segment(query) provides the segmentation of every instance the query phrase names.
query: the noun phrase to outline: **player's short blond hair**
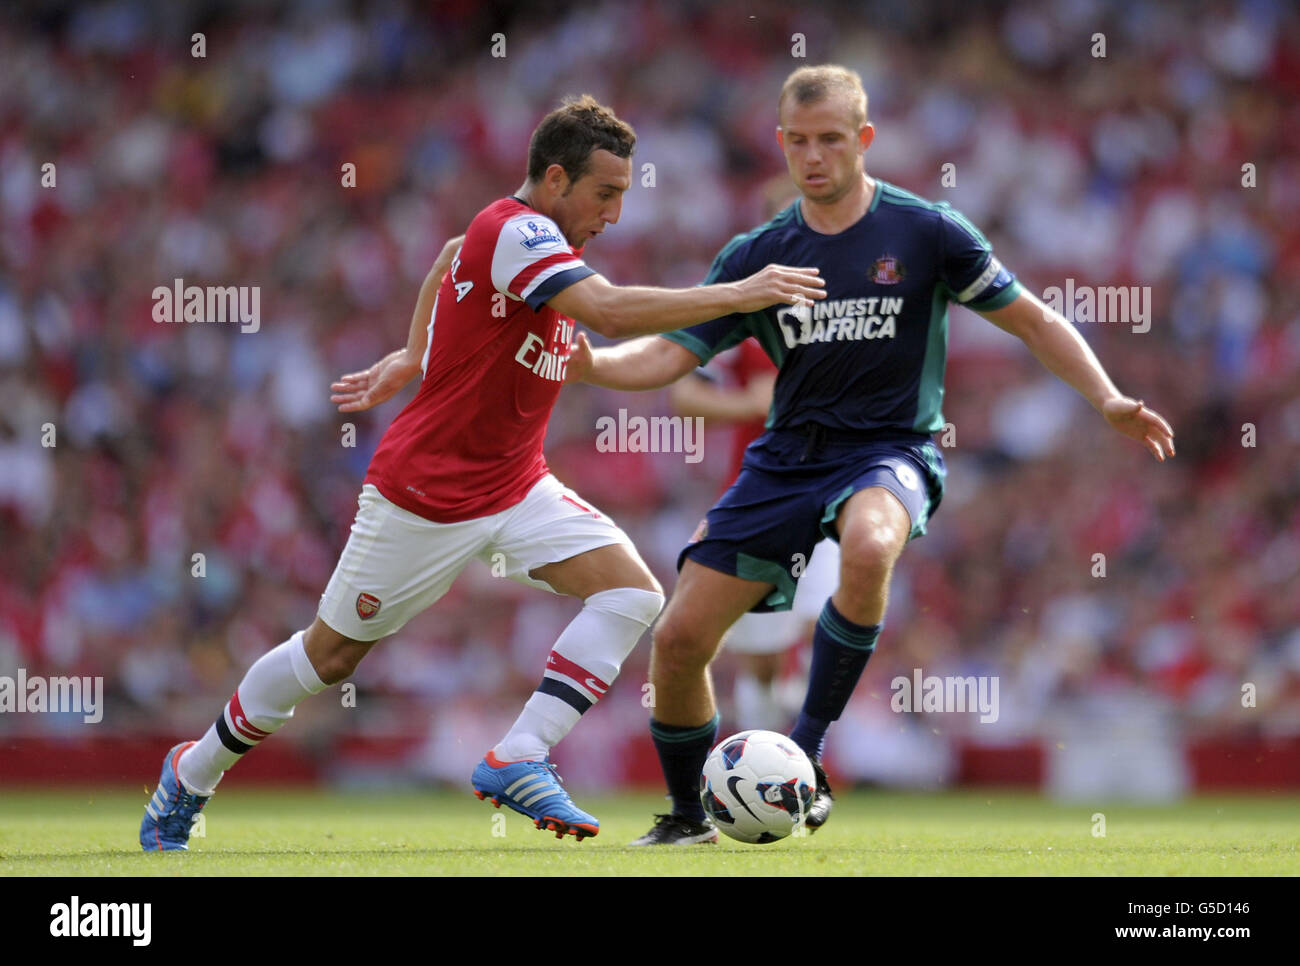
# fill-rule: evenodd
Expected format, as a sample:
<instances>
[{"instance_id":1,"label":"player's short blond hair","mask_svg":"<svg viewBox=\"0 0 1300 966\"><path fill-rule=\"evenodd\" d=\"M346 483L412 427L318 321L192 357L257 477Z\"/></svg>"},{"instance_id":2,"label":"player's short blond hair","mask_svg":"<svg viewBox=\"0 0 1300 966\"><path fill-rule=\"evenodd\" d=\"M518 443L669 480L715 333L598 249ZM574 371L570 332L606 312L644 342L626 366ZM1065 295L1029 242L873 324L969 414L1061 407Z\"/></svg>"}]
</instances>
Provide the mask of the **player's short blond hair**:
<instances>
[{"instance_id":1,"label":"player's short blond hair","mask_svg":"<svg viewBox=\"0 0 1300 966\"><path fill-rule=\"evenodd\" d=\"M868 116L868 98L858 73L840 65L827 64L798 68L787 77L778 100L778 115L787 98L793 98L798 105L806 105L819 102L832 94L844 93L854 108L856 126L866 123Z\"/></svg>"}]
</instances>

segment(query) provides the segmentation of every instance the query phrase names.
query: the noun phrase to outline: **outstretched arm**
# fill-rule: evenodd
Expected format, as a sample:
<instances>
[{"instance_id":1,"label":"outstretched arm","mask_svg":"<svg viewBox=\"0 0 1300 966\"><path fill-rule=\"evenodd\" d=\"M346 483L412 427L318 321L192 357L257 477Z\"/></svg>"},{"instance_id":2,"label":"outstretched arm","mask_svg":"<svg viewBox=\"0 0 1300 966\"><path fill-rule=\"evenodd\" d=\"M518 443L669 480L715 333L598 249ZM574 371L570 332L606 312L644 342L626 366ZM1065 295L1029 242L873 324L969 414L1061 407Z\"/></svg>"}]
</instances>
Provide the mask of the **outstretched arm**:
<instances>
[{"instance_id":1,"label":"outstretched arm","mask_svg":"<svg viewBox=\"0 0 1300 966\"><path fill-rule=\"evenodd\" d=\"M825 284L817 268L784 266L772 264L740 281L723 282L684 289L669 289L639 286L615 286L598 274L590 275L561 290L547 300L549 306L606 337L619 339L672 331L732 314L754 312L775 304L800 304L826 298Z\"/></svg>"},{"instance_id":2,"label":"outstretched arm","mask_svg":"<svg viewBox=\"0 0 1300 966\"><path fill-rule=\"evenodd\" d=\"M1069 321L1026 291L1005 307L982 314L997 326L1021 339L1045 367L1080 393L1118 431L1142 443L1160 461L1175 455L1172 427L1160 414L1146 407L1143 401L1127 397L1117 389L1086 342Z\"/></svg>"},{"instance_id":3,"label":"outstretched arm","mask_svg":"<svg viewBox=\"0 0 1300 966\"><path fill-rule=\"evenodd\" d=\"M439 287L464 239L464 235L448 240L423 282L412 317L406 346L390 353L366 370L346 374L332 384L330 401L337 404L340 413L366 410L392 397L420 372L427 341L428 327Z\"/></svg>"},{"instance_id":4,"label":"outstretched arm","mask_svg":"<svg viewBox=\"0 0 1300 966\"><path fill-rule=\"evenodd\" d=\"M711 421L742 422L765 418L772 404L775 374L765 372L753 376L743 388L724 388L700 375L695 375L675 381L670 390L672 408L676 414L686 416L699 416Z\"/></svg>"},{"instance_id":5,"label":"outstretched arm","mask_svg":"<svg viewBox=\"0 0 1300 966\"><path fill-rule=\"evenodd\" d=\"M599 386L627 391L637 391L661 388L696 368L701 361L694 353L675 342L655 336L647 336L631 340L616 346L593 350L585 335L580 333L572 351L566 370L566 382L585 381Z\"/></svg>"}]
</instances>

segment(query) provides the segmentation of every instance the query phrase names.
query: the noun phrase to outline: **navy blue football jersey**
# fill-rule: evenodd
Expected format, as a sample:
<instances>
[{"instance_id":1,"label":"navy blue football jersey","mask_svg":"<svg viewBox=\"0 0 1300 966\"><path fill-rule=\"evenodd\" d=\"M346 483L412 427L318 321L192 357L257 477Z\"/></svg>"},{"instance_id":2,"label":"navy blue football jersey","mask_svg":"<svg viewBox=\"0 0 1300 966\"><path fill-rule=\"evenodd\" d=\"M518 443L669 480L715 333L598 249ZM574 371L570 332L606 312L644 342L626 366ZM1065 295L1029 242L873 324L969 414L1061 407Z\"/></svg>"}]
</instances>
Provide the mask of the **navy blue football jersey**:
<instances>
[{"instance_id":1,"label":"navy blue football jersey","mask_svg":"<svg viewBox=\"0 0 1300 966\"><path fill-rule=\"evenodd\" d=\"M826 284L827 298L810 306L775 305L756 313L729 315L663 336L695 352L702 362L754 335L779 369L768 429L788 429L811 423L846 431L932 433L942 429L949 301L984 311L1005 307L1021 293L1020 285L994 255L986 238L947 203L932 203L880 180L868 212L855 225L836 235L819 234L804 223L799 200L757 229L733 239L717 256L704 284L741 280L771 263L818 267Z\"/></svg>"}]
</instances>

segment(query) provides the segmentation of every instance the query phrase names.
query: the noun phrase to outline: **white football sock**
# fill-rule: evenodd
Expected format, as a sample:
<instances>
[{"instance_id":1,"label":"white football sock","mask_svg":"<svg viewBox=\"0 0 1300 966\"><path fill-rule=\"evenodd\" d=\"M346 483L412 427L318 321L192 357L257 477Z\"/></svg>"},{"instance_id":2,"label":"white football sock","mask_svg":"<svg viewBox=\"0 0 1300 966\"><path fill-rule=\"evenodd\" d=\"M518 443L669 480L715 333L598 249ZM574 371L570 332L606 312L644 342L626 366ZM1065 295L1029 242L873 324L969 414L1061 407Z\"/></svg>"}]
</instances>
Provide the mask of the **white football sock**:
<instances>
[{"instance_id":1,"label":"white football sock","mask_svg":"<svg viewBox=\"0 0 1300 966\"><path fill-rule=\"evenodd\" d=\"M291 718L296 704L327 687L319 678L305 651L304 632L300 631L262 656L251 666L220 716L200 740L182 755L177 767L178 777L191 793L210 796L225 771L266 737L278 730Z\"/></svg>"},{"instance_id":2,"label":"white football sock","mask_svg":"<svg viewBox=\"0 0 1300 966\"><path fill-rule=\"evenodd\" d=\"M571 730L583 713L603 696L619 673L622 663L663 607L663 594L632 588L618 588L588 596L581 611L559 637L549 655L542 683L528 701L512 728L492 752L501 761L544 760L553 746Z\"/></svg>"}]
</instances>

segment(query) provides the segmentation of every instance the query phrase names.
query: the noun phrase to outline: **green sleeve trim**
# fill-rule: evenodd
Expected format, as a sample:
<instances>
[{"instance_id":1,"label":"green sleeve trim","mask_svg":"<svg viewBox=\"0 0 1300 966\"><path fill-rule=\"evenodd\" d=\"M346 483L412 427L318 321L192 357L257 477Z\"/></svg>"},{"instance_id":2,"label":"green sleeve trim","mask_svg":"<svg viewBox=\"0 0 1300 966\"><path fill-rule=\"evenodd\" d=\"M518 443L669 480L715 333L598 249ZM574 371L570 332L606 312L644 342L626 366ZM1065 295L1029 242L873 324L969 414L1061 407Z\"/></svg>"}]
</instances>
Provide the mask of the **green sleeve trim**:
<instances>
[{"instance_id":1,"label":"green sleeve trim","mask_svg":"<svg viewBox=\"0 0 1300 966\"><path fill-rule=\"evenodd\" d=\"M913 207L925 210L934 211L936 206L932 203L926 202L914 196L909 196L899 193L896 189L891 191L889 200L891 204L906 207Z\"/></svg>"},{"instance_id":2,"label":"green sleeve trim","mask_svg":"<svg viewBox=\"0 0 1300 966\"><path fill-rule=\"evenodd\" d=\"M702 365L710 360L715 353L701 340L685 330L679 330L668 333L662 333L660 337L685 347L700 358Z\"/></svg>"},{"instance_id":3,"label":"green sleeve trim","mask_svg":"<svg viewBox=\"0 0 1300 966\"><path fill-rule=\"evenodd\" d=\"M947 310L947 301L951 294L947 286L941 282L935 286L932 298L926 345L917 392L917 412L911 428L915 432L930 434L939 430L945 424L942 412L949 322Z\"/></svg>"},{"instance_id":4,"label":"green sleeve trim","mask_svg":"<svg viewBox=\"0 0 1300 966\"><path fill-rule=\"evenodd\" d=\"M961 213L947 206L942 213L969 233L972 237L981 247L990 252L992 251L992 247L982 232Z\"/></svg>"},{"instance_id":5,"label":"green sleeve trim","mask_svg":"<svg viewBox=\"0 0 1300 966\"><path fill-rule=\"evenodd\" d=\"M987 299L964 303L965 307L981 312L993 311L1002 308L1016 300L1022 294L1023 289L1018 280L1013 280L1012 284L993 296Z\"/></svg>"}]
</instances>

